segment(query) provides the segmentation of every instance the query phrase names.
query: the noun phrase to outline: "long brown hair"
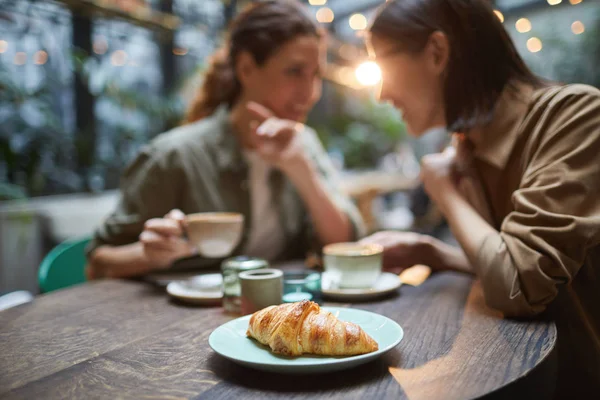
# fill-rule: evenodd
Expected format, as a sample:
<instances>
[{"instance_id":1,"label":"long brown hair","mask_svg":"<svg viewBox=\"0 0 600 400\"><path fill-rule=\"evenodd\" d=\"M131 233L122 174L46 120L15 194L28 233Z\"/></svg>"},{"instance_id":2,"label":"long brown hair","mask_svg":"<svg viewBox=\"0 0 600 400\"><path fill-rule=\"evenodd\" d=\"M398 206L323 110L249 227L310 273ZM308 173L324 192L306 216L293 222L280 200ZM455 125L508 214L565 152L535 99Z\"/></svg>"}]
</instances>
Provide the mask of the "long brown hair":
<instances>
[{"instance_id":1,"label":"long brown hair","mask_svg":"<svg viewBox=\"0 0 600 400\"><path fill-rule=\"evenodd\" d=\"M220 104L227 104L230 108L237 101L242 89L236 76L235 65L238 55L245 51L250 53L257 64L261 65L283 45L298 36L307 35L321 36L318 26L301 6L291 1L279 0L270 0L252 4L238 15L231 24L225 46L215 52L211 58L208 69L205 74L203 84L189 108L184 123L190 123L211 115Z\"/></svg>"},{"instance_id":2,"label":"long brown hair","mask_svg":"<svg viewBox=\"0 0 600 400\"><path fill-rule=\"evenodd\" d=\"M422 51L433 32L440 31L447 35L450 45L450 54L445 81L444 95L447 126L451 131L467 132L475 127L486 123L491 119L495 105L506 85L518 82L524 82L539 86L544 82L532 73L518 53L511 39L488 2L484 0L403 0L401 1L390 1L380 8L370 28L370 33L397 42L404 51L415 53Z\"/></svg>"}]
</instances>

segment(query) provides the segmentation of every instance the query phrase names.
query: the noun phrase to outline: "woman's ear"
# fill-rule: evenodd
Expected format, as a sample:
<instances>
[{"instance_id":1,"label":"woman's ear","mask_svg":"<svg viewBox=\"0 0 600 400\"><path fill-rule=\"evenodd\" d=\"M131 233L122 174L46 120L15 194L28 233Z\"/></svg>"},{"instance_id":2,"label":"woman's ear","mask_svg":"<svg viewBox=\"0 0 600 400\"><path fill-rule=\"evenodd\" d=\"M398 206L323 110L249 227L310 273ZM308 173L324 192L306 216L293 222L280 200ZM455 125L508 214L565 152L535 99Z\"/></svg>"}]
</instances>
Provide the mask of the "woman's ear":
<instances>
[{"instance_id":1,"label":"woman's ear","mask_svg":"<svg viewBox=\"0 0 600 400\"><path fill-rule=\"evenodd\" d=\"M425 50L428 58L428 66L435 75L442 75L446 69L450 56L450 44L447 35L440 31L436 31L431 34Z\"/></svg>"},{"instance_id":2,"label":"woman's ear","mask_svg":"<svg viewBox=\"0 0 600 400\"><path fill-rule=\"evenodd\" d=\"M236 62L236 75L238 79L242 86L246 86L250 85L252 80L256 73L258 67L256 62L254 58L250 53L246 51L242 51L238 56Z\"/></svg>"}]
</instances>

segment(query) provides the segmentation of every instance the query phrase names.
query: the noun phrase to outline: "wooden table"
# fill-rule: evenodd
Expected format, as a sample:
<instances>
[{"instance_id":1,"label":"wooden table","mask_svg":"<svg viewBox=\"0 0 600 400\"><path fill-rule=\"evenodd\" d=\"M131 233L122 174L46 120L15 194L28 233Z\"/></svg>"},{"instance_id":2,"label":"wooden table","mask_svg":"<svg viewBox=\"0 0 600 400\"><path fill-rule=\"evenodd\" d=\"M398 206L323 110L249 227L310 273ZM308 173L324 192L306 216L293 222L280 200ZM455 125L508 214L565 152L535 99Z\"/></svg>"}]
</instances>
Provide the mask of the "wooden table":
<instances>
[{"instance_id":1,"label":"wooden table","mask_svg":"<svg viewBox=\"0 0 600 400\"><path fill-rule=\"evenodd\" d=\"M556 327L550 322L505 320L484 305L480 284L469 277L455 273L441 273L433 275L419 287L402 286L399 293L375 302L354 304L353 307L374 311L398 321L406 332L399 346L378 360L350 370L321 375L291 376L265 373L241 367L215 354L208 345L208 337L212 330L234 317L223 313L221 308L193 308L172 302L161 290L140 282L110 281L90 283L42 296L32 303L0 312L0 398L5 399L178 398L227 399L308 398L322 397L345 399L452 399L473 398L492 393L492 397L528 397L535 390L535 399L551 396L555 379L555 356Z\"/></svg>"}]
</instances>

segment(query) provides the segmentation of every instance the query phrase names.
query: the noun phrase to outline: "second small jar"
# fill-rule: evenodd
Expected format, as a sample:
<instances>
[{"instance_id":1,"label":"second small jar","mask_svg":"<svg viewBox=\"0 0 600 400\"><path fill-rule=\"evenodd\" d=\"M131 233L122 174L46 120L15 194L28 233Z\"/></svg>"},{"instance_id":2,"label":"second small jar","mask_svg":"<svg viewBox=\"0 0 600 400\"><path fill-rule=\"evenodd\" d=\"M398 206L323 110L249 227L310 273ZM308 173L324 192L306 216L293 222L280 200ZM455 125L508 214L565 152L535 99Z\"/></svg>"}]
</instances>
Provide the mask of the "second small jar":
<instances>
[{"instance_id":1,"label":"second small jar","mask_svg":"<svg viewBox=\"0 0 600 400\"><path fill-rule=\"evenodd\" d=\"M243 315L250 314L269 306L281 304L283 292L283 274L281 270L273 269L259 269L261 270L246 271L239 274L239 278L241 283L241 311Z\"/></svg>"}]
</instances>

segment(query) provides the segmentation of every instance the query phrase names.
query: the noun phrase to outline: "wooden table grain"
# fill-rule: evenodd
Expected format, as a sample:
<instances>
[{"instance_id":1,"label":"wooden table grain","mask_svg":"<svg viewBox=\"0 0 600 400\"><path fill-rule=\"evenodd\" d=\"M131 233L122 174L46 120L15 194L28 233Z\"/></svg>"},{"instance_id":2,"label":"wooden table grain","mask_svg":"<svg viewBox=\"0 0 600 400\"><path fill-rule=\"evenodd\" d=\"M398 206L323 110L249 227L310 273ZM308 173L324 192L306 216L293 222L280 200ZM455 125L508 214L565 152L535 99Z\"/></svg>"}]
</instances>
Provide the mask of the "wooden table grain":
<instances>
[{"instance_id":1,"label":"wooden table grain","mask_svg":"<svg viewBox=\"0 0 600 400\"><path fill-rule=\"evenodd\" d=\"M208 336L218 326L234 318L217 307L188 307L171 301L162 290L140 282L108 281L89 283L39 297L32 303L0 312L0 399L89 399L93 398L178 399L224 399L311 398L356 399L361 398L458 399L475 398L486 395L493 397L525 397L534 392L536 399L551 395L555 374L555 356L556 328L552 322L507 320L485 306L480 285L467 276L449 272L435 274L419 287L402 286L398 294L368 303L354 303L352 307L373 311L394 319L404 328L405 336L399 346L378 360L349 370L326 374L298 376L275 374L252 370L235 364L215 354L208 345ZM346 306L351 304L327 303L327 305Z\"/></svg>"}]
</instances>

